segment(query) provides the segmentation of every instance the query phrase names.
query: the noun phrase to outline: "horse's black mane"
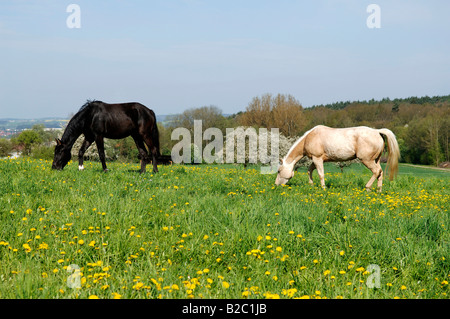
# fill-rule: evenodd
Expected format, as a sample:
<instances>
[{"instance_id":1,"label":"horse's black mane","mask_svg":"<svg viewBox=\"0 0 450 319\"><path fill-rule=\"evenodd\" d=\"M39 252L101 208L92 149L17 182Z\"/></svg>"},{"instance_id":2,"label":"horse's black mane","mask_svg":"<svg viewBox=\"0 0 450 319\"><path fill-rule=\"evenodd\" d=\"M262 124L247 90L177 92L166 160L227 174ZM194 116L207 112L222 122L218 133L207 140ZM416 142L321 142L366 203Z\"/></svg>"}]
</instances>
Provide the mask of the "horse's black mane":
<instances>
[{"instance_id":1,"label":"horse's black mane","mask_svg":"<svg viewBox=\"0 0 450 319\"><path fill-rule=\"evenodd\" d=\"M83 104L79 110L79 112L80 112L91 106L94 103L98 103L100 102L101 104L101 101L97 100L93 99L95 100L90 100L88 99L85 104Z\"/></svg>"},{"instance_id":2,"label":"horse's black mane","mask_svg":"<svg viewBox=\"0 0 450 319\"><path fill-rule=\"evenodd\" d=\"M80 128L84 126L84 122L86 118L85 114L88 114L84 111L88 111L91 106L96 103L102 103L101 101L95 100L87 100L85 104L83 104L77 113L72 117L67 126L65 130L61 139L63 142L67 142L70 136L74 135L75 134L80 130Z\"/></svg>"}]
</instances>

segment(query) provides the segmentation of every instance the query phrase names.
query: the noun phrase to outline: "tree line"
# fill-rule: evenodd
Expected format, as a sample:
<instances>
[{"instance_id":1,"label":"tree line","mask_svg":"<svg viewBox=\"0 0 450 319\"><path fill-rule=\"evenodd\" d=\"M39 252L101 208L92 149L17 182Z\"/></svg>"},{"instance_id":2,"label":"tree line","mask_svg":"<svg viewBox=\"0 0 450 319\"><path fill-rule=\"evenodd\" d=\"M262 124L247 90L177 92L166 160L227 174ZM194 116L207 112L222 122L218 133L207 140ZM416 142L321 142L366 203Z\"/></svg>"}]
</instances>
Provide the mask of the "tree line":
<instances>
[{"instance_id":1,"label":"tree line","mask_svg":"<svg viewBox=\"0 0 450 319\"><path fill-rule=\"evenodd\" d=\"M243 111L229 116L224 116L221 109L213 105L187 109L180 114L168 116L164 123L158 123L162 155L170 155L172 148L177 142L171 139L171 132L178 127L188 128L193 134L194 120L202 120L202 130L212 127L219 128L226 136L226 128L248 127L259 128L278 128L286 143L292 143L306 131L319 124L334 127L369 126L375 128L388 128L394 132L399 143L402 162L417 164L438 165L443 162L450 161L449 145L450 129L450 96L412 97L401 99L388 99L363 101L341 102L304 108L294 96L287 94L271 94L267 93L253 98ZM11 140L0 139L0 158L5 156L15 149L20 149L26 155L48 159L53 159L53 149L52 142L55 136L62 133L44 131L43 125L36 125L30 130L26 130ZM137 161L138 152L131 137L121 140L105 140L106 153L108 160ZM92 160L99 159L95 147L91 147L85 155ZM77 154L82 136L73 149L73 156Z\"/></svg>"},{"instance_id":2,"label":"tree line","mask_svg":"<svg viewBox=\"0 0 450 319\"><path fill-rule=\"evenodd\" d=\"M163 150L167 155L175 142L170 140L170 132L177 127L185 127L193 130L193 119L203 119L203 128L214 127L220 128L225 136L225 129L239 126L259 128L279 128L281 134L292 141L301 136L304 132L317 125L324 125L332 127L338 127L367 126L375 128L387 128L395 132L401 151L401 162L417 164L436 165L450 160L449 140L450 134L450 96L416 97L411 97L403 99L389 99L347 102L341 102L324 105L318 105L308 108L303 108L301 104L294 96L287 94L281 94L273 95L268 93L261 96L254 97L246 107L245 111L226 117L221 114L221 110L214 106L188 109L181 114L173 116L170 121L160 132Z\"/></svg>"}]
</instances>

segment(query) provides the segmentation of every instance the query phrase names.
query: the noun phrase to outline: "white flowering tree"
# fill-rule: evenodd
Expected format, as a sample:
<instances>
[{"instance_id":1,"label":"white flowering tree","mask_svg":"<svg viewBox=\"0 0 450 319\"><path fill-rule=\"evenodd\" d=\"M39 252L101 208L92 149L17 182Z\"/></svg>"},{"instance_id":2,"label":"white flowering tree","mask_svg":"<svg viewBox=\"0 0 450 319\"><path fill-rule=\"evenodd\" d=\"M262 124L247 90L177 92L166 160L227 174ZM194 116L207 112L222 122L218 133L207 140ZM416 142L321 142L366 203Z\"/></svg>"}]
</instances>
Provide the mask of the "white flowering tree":
<instances>
[{"instance_id":1,"label":"white flowering tree","mask_svg":"<svg viewBox=\"0 0 450 319\"><path fill-rule=\"evenodd\" d=\"M278 162L279 158L285 156L296 139L285 136L275 129L270 130L264 129L257 130L252 127L239 126L233 129L227 129L227 133L225 138L224 155L225 162L230 163L255 163L267 164L271 163Z\"/></svg>"},{"instance_id":2,"label":"white flowering tree","mask_svg":"<svg viewBox=\"0 0 450 319\"><path fill-rule=\"evenodd\" d=\"M104 139L104 144L105 154L106 160L110 161L118 159L118 150L114 147L117 141L109 139ZM97 148L94 141L84 154L84 159L99 161L99 156ZM84 139L84 135L81 135L76 141L73 146L71 151L72 157L78 157L78 153Z\"/></svg>"}]
</instances>

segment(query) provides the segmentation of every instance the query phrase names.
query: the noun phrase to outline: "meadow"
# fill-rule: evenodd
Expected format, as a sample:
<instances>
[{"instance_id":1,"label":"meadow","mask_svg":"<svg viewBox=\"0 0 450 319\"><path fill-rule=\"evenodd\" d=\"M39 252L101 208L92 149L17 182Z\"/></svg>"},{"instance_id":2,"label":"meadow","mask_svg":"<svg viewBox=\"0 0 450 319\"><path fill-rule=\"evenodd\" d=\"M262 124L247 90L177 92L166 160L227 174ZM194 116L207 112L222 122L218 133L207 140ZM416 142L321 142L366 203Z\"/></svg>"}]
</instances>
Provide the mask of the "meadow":
<instances>
[{"instance_id":1,"label":"meadow","mask_svg":"<svg viewBox=\"0 0 450 319\"><path fill-rule=\"evenodd\" d=\"M187 165L159 166L160 173L140 175L138 164L108 163L109 173L102 173L100 163L86 162L84 171L79 172L77 163L72 162L62 171L51 171L51 161L24 159L0 159L0 298L303 298L434 298L445 299L449 298L450 262L449 172L400 165L399 177L392 182L385 180L382 193L364 191L364 186L372 173L357 163L341 172L332 165L325 167L327 190L319 188L316 172L314 186L309 186L305 168L300 169L287 186L274 186L275 175L261 174L257 166L244 168L238 165ZM371 264L378 267L379 287L368 284L374 278Z\"/></svg>"}]
</instances>

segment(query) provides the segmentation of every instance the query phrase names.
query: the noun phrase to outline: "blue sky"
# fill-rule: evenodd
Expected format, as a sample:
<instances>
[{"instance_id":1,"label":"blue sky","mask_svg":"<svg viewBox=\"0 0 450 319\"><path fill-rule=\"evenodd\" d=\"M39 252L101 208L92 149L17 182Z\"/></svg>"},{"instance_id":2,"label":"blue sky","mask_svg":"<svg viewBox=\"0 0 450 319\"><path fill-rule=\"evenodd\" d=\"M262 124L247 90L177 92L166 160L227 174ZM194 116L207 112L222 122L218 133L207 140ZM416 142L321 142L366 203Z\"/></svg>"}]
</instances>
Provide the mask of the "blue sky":
<instances>
[{"instance_id":1,"label":"blue sky","mask_svg":"<svg viewBox=\"0 0 450 319\"><path fill-rule=\"evenodd\" d=\"M156 114L174 114L193 107L215 105L225 113L243 111L253 97L268 93L292 94L305 106L347 100L361 100L450 94L450 1L428 0L372 0L258 1L179 0L175 1L131 0L35 0L1 0L0 5L0 117L34 118L45 117L65 117L76 112L87 99L99 99L109 103L137 101L153 109ZM66 7L73 2L81 7L81 29L68 29ZM369 14L365 9L372 3L378 4L381 9L381 28L371 29L365 24Z\"/></svg>"}]
</instances>

